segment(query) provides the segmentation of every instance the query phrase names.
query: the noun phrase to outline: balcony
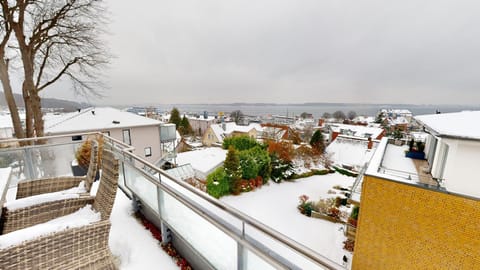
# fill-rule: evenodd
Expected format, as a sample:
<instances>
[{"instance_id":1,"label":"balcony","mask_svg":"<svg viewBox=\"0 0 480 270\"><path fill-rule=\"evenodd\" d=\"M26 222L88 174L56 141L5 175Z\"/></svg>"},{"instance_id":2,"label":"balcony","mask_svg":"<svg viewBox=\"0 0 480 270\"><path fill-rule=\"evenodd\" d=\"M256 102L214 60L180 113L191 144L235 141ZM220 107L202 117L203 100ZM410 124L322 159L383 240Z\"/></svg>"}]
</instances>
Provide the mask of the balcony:
<instances>
[{"instance_id":1,"label":"balcony","mask_svg":"<svg viewBox=\"0 0 480 270\"><path fill-rule=\"evenodd\" d=\"M411 184L430 189L437 190L446 190L442 185L442 181L437 179L432 178L430 173L426 172L426 168L428 168L428 162L425 160L414 159L404 156L407 149L405 146L401 146L389 143L387 138L383 138L378 146L375 153L367 166L368 167L365 171L365 174L370 175L374 175L386 179ZM358 183L355 183L355 186L362 186ZM358 178L361 182L363 176Z\"/></svg>"},{"instance_id":2,"label":"balcony","mask_svg":"<svg viewBox=\"0 0 480 270\"><path fill-rule=\"evenodd\" d=\"M161 230L163 242L171 242L195 269L343 269L343 267L325 257L252 218L180 180L167 174L156 166L131 153L131 147L108 136L104 136L105 147L113 151L120 162L119 188L144 215ZM74 153L83 141L71 141L72 136L89 134L70 134L62 136L44 137L41 141L33 139L21 141L17 140L3 141L9 147L0 150L0 167L10 167L12 171L7 200L12 199L11 194L15 194L16 183L21 180L52 176L71 175L71 162L74 158ZM126 222L119 219L111 222ZM20 143L28 144L20 147ZM151 265L157 265L154 260Z\"/></svg>"}]
</instances>

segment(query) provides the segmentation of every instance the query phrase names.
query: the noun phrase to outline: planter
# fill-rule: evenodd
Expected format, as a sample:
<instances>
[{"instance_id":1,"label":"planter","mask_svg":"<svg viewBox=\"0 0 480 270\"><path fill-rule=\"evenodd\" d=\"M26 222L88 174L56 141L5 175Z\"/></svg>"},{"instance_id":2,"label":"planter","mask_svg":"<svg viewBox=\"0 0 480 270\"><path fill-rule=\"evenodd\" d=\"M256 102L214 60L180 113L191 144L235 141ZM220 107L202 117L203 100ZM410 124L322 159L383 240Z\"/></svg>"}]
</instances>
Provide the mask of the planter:
<instances>
[{"instance_id":1,"label":"planter","mask_svg":"<svg viewBox=\"0 0 480 270\"><path fill-rule=\"evenodd\" d=\"M355 240L356 232L357 229L349 224L347 224L347 228L346 235L349 240Z\"/></svg>"},{"instance_id":2,"label":"planter","mask_svg":"<svg viewBox=\"0 0 480 270\"><path fill-rule=\"evenodd\" d=\"M316 218L322 219L325 220L336 223L345 223L342 221L332 217L319 212L315 211L312 210L311 215L311 217Z\"/></svg>"},{"instance_id":3,"label":"planter","mask_svg":"<svg viewBox=\"0 0 480 270\"><path fill-rule=\"evenodd\" d=\"M84 168L78 165L78 164L75 159L73 162L72 160L71 167L73 176L85 176L87 173L87 169ZM99 174L99 170L97 170L95 178L95 180L99 180L100 175Z\"/></svg>"},{"instance_id":4,"label":"planter","mask_svg":"<svg viewBox=\"0 0 480 270\"><path fill-rule=\"evenodd\" d=\"M413 159L417 159L424 160L425 158L425 153L423 152L409 151L407 152L406 152L405 156Z\"/></svg>"}]
</instances>

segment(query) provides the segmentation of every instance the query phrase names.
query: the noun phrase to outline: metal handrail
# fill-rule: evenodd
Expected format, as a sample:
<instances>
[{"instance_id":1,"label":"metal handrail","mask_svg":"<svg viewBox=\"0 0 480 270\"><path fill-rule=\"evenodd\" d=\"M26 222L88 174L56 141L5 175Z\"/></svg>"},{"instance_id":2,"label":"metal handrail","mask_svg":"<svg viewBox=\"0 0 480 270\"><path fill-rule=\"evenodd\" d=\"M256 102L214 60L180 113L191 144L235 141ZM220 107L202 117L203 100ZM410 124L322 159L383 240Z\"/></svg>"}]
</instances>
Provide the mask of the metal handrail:
<instances>
[{"instance_id":1,"label":"metal handrail","mask_svg":"<svg viewBox=\"0 0 480 270\"><path fill-rule=\"evenodd\" d=\"M301 244L294 240L289 238L275 230L228 205L214 198L203 192L202 192L185 182L175 178L148 161L129 152L125 152L125 154L149 167L160 175L165 177L210 203L221 209L251 226L294 250L300 254L306 257L320 265L332 269L343 269L343 267L320 254ZM158 186L161 186L157 180L151 176L147 179L152 183Z\"/></svg>"},{"instance_id":2,"label":"metal handrail","mask_svg":"<svg viewBox=\"0 0 480 270\"><path fill-rule=\"evenodd\" d=\"M45 139L51 139L83 135L100 135L109 140L125 147L121 149L115 149L122 152L124 156L137 161L148 167L162 176L167 178L182 187L193 193L216 207L237 218L243 223L247 224L269 236L275 240L289 247L300 254L321 266L331 269L343 269L345 268L322 255L273 229L232 207L227 205L219 200L214 198L184 182L172 176L148 161L132 153L135 148L118 140L99 132L90 132L88 133L76 133L51 136L17 139L2 140L1 142L16 142L33 141ZM161 177L157 179L148 174L143 174L148 181L165 191L169 190L169 194L173 195L183 203L191 207L191 209L213 224L217 224L217 222L212 223L213 218L204 213L201 209L197 209L195 205L187 202L181 193L161 183ZM279 267L279 263L261 253L259 255L274 265ZM252 248L251 244L242 239L235 239L247 247ZM218 226L222 231L225 229ZM227 235L232 235L229 231Z\"/></svg>"}]
</instances>

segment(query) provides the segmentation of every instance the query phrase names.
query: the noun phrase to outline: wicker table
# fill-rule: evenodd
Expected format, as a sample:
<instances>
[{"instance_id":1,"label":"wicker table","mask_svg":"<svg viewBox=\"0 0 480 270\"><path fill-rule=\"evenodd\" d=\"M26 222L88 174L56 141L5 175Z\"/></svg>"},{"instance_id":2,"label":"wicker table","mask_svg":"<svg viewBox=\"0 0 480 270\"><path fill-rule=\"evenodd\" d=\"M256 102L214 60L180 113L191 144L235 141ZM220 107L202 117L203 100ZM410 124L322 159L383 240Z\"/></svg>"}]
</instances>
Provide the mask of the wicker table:
<instances>
[{"instance_id":1,"label":"wicker table","mask_svg":"<svg viewBox=\"0 0 480 270\"><path fill-rule=\"evenodd\" d=\"M0 196L1 194L0 201L0 216L2 211L1 209L4 203L5 203L7 190L9 189L9 184L11 177L12 168L10 167L6 167L8 168L0 168Z\"/></svg>"}]
</instances>

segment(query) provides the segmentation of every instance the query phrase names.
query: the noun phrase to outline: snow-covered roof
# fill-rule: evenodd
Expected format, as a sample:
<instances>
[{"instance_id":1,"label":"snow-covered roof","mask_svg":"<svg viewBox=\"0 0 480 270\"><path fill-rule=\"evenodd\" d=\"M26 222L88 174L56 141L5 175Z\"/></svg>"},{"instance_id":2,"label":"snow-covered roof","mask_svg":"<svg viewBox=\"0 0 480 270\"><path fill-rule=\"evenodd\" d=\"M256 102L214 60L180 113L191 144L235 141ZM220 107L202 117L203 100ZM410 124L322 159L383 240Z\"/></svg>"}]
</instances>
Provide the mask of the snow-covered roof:
<instances>
[{"instance_id":1,"label":"snow-covered roof","mask_svg":"<svg viewBox=\"0 0 480 270\"><path fill-rule=\"evenodd\" d=\"M178 166L174 168L167 170L166 171L166 172L174 177L182 180L186 180L195 177L195 173L193 167L190 165L192 164L183 164L185 165Z\"/></svg>"},{"instance_id":2,"label":"snow-covered roof","mask_svg":"<svg viewBox=\"0 0 480 270\"><path fill-rule=\"evenodd\" d=\"M371 137L372 138L376 138L380 135L381 135L384 130L381 128L373 127L369 127L358 125L336 124L331 124L330 127L333 132L339 132L339 133L347 135L356 137L365 138Z\"/></svg>"},{"instance_id":3,"label":"snow-covered roof","mask_svg":"<svg viewBox=\"0 0 480 270\"><path fill-rule=\"evenodd\" d=\"M412 115L412 112L410 110L404 109L382 109L381 111L385 113L395 114L404 115Z\"/></svg>"},{"instance_id":4,"label":"snow-covered roof","mask_svg":"<svg viewBox=\"0 0 480 270\"><path fill-rule=\"evenodd\" d=\"M44 118L45 122L45 132L53 134L61 133L74 132L93 131L110 129L128 127L132 127L158 125L158 126L162 123L160 121L144 117L131 113L108 107L89 107L91 108L83 109L79 112L68 113L60 116L54 116L50 117L46 114Z\"/></svg>"},{"instance_id":5,"label":"snow-covered roof","mask_svg":"<svg viewBox=\"0 0 480 270\"><path fill-rule=\"evenodd\" d=\"M409 123L408 119L402 116L399 116L395 118L389 118L388 120L391 125L396 125L407 124Z\"/></svg>"},{"instance_id":6,"label":"snow-covered roof","mask_svg":"<svg viewBox=\"0 0 480 270\"><path fill-rule=\"evenodd\" d=\"M11 116L9 115L0 115L0 128L13 128L13 124L11 120Z\"/></svg>"},{"instance_id":7,"label":"snow-covered roof","mask_svg":"<svg viewBox=\"0 0 480 270\"><path fill-rule=\"evenodd\" d=\"M316 125L315 119L311 118L303 119L302 117L301 119L297 119L293 125L292 124L293 128L301 130L305 129L307 127L312 127Z\"/></svg>"},{"instance_id":8,"label":"snow-covered roof","mask_svg":"<svg viewBox=\"0 0 480 270\"><path fill-rule=\"evenodd\" d=\"M220 148L214 147L210 147L212 148L207 148L185 152L177 154L176 161L178 165L192 164L191 165L194 169L206 174L221 165L224 161L226 157L227 151Z\"/></svg>"},{"instance_id":9,"label":"snow-covered roof","mask_svg":"<svg viewBox=\"0 0 480 270\"><path fill-rule=\"evenodd\" d=\"M423 125L435 135L438 136L462 138L467 139L480 140L480 125L478 125L480 118L480 111L463 111L461 112L436 114L416 116L415 119Z\"/></svg>"},{"instance_id":10,"label":"snow-covered roof","mask_svg":"<svg viewBox=\"0 0 480 270\"><path fill-rule=\"evenodd\" d=\"M366 123L371 123L375 122L375 117L369 116L358 116L353 119L353 122Z\"/></svg>"},{"instance_id":11,"label":"snow-covered roof","mask_svg":"<svg viewBox=\"0 0 480 270\"><path fill-rule=\"evenodd\" d=\"M369 161L372 155L375 150L377 143L373 143L372 149L368 149L368 140L364 140L351 138L340 135L326 148L326 152L332 154L332 159L336 164L343 165L341 164L349 165L357 167L357 169L362 167L365 163Z\"/></svg>"},{"instance_id":12,"label":"snow-covered roof","mask_svg":"<svg viewBox=\"0 0 480 270\"><path fill-rule=\"evenodd\" d=\"M217 119L213 116L209 116L206 118L205 119L203 115L198 116L200 117L192 116L188 116L186 117L190 120L203 121L214 121Z\"/></svg>"},{"instance_id":13,"label":"snow-covered roof","mask_svg":"<svg viewBox=\"0 0 480 270\"><path fill-rule=\"evenodd\" d=\"M268 126L264 126L263 129L262 137L276 140L280 140L283 138L287 131L285 128Z\"/></svg>"}]
</instances>

